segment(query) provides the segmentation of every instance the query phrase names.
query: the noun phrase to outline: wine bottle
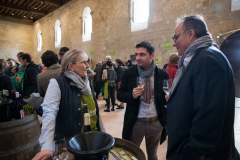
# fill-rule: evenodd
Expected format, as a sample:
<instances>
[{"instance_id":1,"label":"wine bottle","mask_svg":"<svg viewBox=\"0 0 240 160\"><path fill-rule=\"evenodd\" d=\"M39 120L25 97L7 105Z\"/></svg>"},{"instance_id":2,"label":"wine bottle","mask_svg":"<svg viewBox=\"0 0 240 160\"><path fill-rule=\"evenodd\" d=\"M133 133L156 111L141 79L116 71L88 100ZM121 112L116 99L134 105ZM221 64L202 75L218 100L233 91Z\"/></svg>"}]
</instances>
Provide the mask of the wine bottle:
<instances>
[{"instance_id":1,"label":"wine bottle","mask_svg":"<svg viewBox=\"0 0 240 160\"><path fill-rule=\"evenodd\" d=\"M6 90L3 90L3 101L6 101Z\"/></svg>"},{"instance_id":2,"label":"wine bottle","mask_svg":"<svg viewBox=\"0 0 240 160\"><path fill-rule=\"evenodd\" d=\"M11 90L11 98L14 102L16 98L15 97L15 90Z\"/></svg>"},{"instance_id":3,"label":"wine bottle","mask_svg":"<svg viewBox=\"0 0 240 160\"><path fill-rule=\"evenodd\" d=\"M83 114L88 113L88 105L87 104L83 104Z\"/></svg>"},{"instance_id":4,"label":"wine bottle","mask_svg":"<svg viewBox=\"0 0 240 160\"><path fill-rule=\"evenodd\" d=\"M91 130L91 125L90 118L90 114L89 113L85 113L84 116L84 128L83 132L90 132Z\"/></svg>"},{"instance_id":5,"label":"wine bottle","mask_svg":"<svg viewBox=\"0 0 240 160\"><path fill-rule=\"evenodd\" d=\"M12 101L11 114L12 116L10 117L15 118L16 117L15 115L16 111L15 113L16 107L15 108L16 104L16 101L15 90L11 90L11 97Z\"/></svg>"},{"instance_id":6,"label":"wine bottle","mask_svg":"<svg viewBox=\"0 0 240 160\"><path fill-rule=\"evenodd\" d=\"M10 99L9 94L9 90L5 90L6 95L6 99Z\"/></svg>"},{"instance_id":7,"label":"wine bottle","mask_svg":"<svg viewBox=\"0 0 240 160\"><path fill-rule=\"evenodd\" d=\"M2 91L0 91L0 100L2 100L3 96Z\"/></svg>"},{"instance_id":8,"label":"wine bottle","mask_svg":"<svg viewBox=\"0 0 240 160\"><path fill-rule=\"evenodd\" d=\"M19 98L19 92L14 93L16 94L16 98L15 102L16 102L15 108L16 112L16 117L14 118L19 119L25 118L24 117L24 113L23 109L22 104Z\"/></svg>"}]
</instances>

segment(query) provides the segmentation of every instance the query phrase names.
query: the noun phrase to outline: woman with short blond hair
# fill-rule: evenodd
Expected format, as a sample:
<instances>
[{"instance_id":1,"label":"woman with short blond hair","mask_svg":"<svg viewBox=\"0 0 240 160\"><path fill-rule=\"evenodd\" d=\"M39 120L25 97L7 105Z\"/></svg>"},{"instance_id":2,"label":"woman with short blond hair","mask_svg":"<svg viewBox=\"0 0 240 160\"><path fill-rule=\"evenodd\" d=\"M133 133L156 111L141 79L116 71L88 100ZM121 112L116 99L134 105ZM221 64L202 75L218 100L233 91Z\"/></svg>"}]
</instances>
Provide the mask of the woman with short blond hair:
<instances>
[{"instance_id":1,"label":"woman with short blond hair","mask_svg":"<svg viewBox=\"0 0 240 160\"><path fill-rule=\"evenodd\" d=\"M41 147L41 152L36 155L33 160L39 160L45 157L49 158L53 155L54 147L54 140L66 138L67 139L74 135L82 132L84 122L82 104L88 104L88 111L90 115L91 127L92 131L101 131L105 132L105 130L101 119L97 102L92 90L91 91L89 80L87 76L87 70L89 67L87 54L81 51L77 50L72 50L74 51L69 51L64 54L61 64L62 66L62 73L55 78L51 79L44 99L43 111L42 122L42 130L41 135L39 140Z\"/></svg>"}]
</instances>

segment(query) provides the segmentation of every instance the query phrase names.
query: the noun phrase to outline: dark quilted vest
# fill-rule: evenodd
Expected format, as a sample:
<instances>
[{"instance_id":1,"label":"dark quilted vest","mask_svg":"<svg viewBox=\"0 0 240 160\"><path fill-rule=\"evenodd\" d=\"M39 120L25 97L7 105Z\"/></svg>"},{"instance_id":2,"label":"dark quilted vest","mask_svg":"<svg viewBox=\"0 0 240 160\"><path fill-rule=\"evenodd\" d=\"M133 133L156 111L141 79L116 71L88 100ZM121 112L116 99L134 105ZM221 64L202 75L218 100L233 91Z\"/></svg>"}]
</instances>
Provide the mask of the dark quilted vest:
<instances>
[{"instance_id":1,"label":"dark quilted vest","mask_svg":"<svg viewBox=\"0 0 240 160\"><path fill-rule=\"evenodd\" d=\"M59 107L59 109L56 120L55 133L55 138L53 139L63 139L63 138L67 139L76 134L81 133L83 122L82 108L80 107L82 106L81 101L81 94L80 89L76 86L74 84L69 78L62 74L54 79L58 80L57 81L61 91L61 97ZM93 95L96 105L96 109L97 113L95 114L99 115L99 111L95 96Z\"/></svg>"}]
</instances>

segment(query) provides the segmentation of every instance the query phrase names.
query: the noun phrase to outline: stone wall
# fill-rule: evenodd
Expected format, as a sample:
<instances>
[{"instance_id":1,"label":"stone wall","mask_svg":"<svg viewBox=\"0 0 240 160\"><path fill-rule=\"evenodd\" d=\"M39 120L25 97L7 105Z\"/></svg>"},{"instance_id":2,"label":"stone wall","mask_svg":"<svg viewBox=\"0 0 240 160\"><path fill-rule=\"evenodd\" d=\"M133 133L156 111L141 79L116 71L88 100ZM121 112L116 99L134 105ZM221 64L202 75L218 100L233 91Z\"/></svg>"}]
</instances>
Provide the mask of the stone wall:
<instances>
[{"instance_id":1,"label":"stone wall","mask_svg":"<svg viewBox=\"0 0 240 160\"><path fill-rule=\"evenodd\" d=\"M6 56L11 56L11 58L13 58L17 60L17 56L16 58L17 53L21 51L24 52L31 54L33 57L33 44L32 40L33 30L33 25L26 24L13 22L4 20L0 20L0 58L6 58Z\"/></svg>"},{"instance_id":2,"label":"stone wall","mask_svg":"<svg viewBox=\"0 0 240 160\"><path fill-rule=\"evenodd\" d=\"M120 58L125 61L130 58L130 55L134 54L134 44L146 40L152 42L155 48L156 54L155 60L158 58L162 59L161 67L168 62L168 58L171 54L176 53L176 49L164 50L164 43L172 43L172 37L174 33L176 19L184 15L197 14L203 15L215 42L221 45L223 37L240 29L240 10L231 12L231 0L180 0L176 1L170 0L150 0L150 10L148 28L144 30L135 32L131 32L131 24L129 20L130 16L130 0L73 0L33 24L33 26L4 21L0 21L0 33L1 41L0 45L1 57L8 55L12 55L14 59L14 54L20 51L24 51L29 53L33 53L35 62L39 64L42 53L47 50L53 50L58 54L60 47L55 48L54 28L55 22L58 18L61 24L62 38L61 47L66 46L72 49L79 49L86 52L93 61L95 65L99 60L103 61L105 56L108 55L110 50L115 50L115 55L112 56L113 60ZM93 24L93 28L91 41L86 42L82 42L82 16L84 7L91 7ZM39 53L37 50L37 33L40 28L42 35L42 49ZM94 55L90 55L90 50L94 51ZM220 37L218 40L217 35Z\"/></svg>"},{"instance_id":3,"label":"stone wall","mask_svg":"<svg viewBox=\"0 0 240 160\"><path fill-rule=\"evenodd\" d=\"M133 45L144 40L151 41L155 47L156 57L160 57L162 60L161 68L163 64L168 62L168 58L172 53L176 53L176 49L164 50L163 43L172 43L172 38L175 27L175 22L177 18L184 15L197 14L203 15L214 40L219 44L220 43L216 36L221 35L233 30L240 29L240 11L231 12L231 0L194 0L190 1L184 0L175 1L157 0L150 0L150 14L148 28L144 30L135 32L131 32L131 23L129 22L130 14L130 4L129 0L73 0L64 6L46 16L34 24L34 33L33 37L35 61L39 61L42 53L46 50L50 49L58 53L60 48L54 48L54 25L56 20L59 19L61 23L62 37L61 46L66 46L72 49L79 49L87 53L94 63L100 60L104 61L104 56L108 55L110 50L115 50L115 55L112 56L113 60L120 58L123 60L127 60L134 51ZM93 21L93 25L92 40L87 42L82 42L82 21L81 19L84 8L88 6L91 8ZM37 53L37 39L36 37L38 29L42 30L43 44L42 51ZM90 50L94 50L94 55L90 55Z\"/></svg>"}]
</instances>

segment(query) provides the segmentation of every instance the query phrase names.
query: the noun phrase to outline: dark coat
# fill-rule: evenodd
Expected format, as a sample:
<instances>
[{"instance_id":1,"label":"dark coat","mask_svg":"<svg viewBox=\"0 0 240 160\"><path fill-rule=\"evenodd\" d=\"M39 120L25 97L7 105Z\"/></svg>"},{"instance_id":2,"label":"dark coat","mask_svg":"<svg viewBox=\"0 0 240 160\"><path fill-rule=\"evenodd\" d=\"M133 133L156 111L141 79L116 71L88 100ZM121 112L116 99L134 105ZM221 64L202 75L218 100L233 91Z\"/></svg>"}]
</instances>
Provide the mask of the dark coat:
<instances>
[{"instance_id":1,"label":"dark coat","mask_svg":"<svg viewBox=\"0 0 240 160\"><path fill-rule=\"evenodd\" d=\"M168 135L168 143L167 160L198 160L204 156L212 160L232 160L235 153L233 123L234 125L235 95L234 78L232 69L228 61L221 51L214 46L210 46L203 49L195 54L191 60L183 73L183 75L176 86L170 97L167 105Z\"/></svg>"},{"instance_id":2,"label":"dark coat","mask_svg":"<svg viewBox=\"0 0 240 160\"><path fill-rule=\"evenodd\" d=\"M13 83L12 78L8 76L4 73L2 74L0 74L0 91L5 90L3 89L7 90L12 91L10 90L15 90ZM11 93L10 91L9 93Z\"/></svg>"},{"instance_id":3,"label":"dark coat","mask_svg":"<svg viewBox=\"0 0 240 160\"><path fill-rule=\"evenodd\" d=\"M59 87L61 91L61 97L59 106L59 110L56 119L55 135L55 139L61 139L65 138L67 139L76 134L81 133L81 131L83 123L83 111L81 105L82 107L81 94L81 89L80 89L73 83L71 79L67 77L62 73L60 75L55 78L57 80ZM96 114L99 118L99 110L95 95L94 94L93 90L92 89L92 94L96 107ZM98 130L100 131L99 120L97 123Z\"/></svg>"},{"instance_id":4,"label":"dark coat","mask_svg":"<svg viewBox=\"0 0 240 160\"><path fill-rule=\"evenodd\" d=\"M118 66L116 70L117 76L117 81L115 82L121 82L122 76L122 74L124 70L122 66Z\"/></svg>"},{"instance_id":5,"label":"dark coat","mask_svg":"<svg viewBox=\"0 0 240 160\"><path fill-rule=\"evenodd\" d=\"M39 74L38 74L37 78L38 82L38 90L41 97L44 97L46 93L49 83L51 78L55 78L56 76L60 75L60 74L62 70L61 66L58 64L54 64L52 65L45 71Z\"/></svg>"},{"instance_id":6,"label":"dark coat","mask_svg":"<svg viewBox=\"0 0 240 160\"><path fill-rule=\"evenodd\" d=\"M23 79L24 79L23 84L23 88L22 97L28 97L33 93L38 93L38 86L37 77L38 75L41 71L39 67L40 66L37 66L33 61L31 62L27 65Z\"/></svg>"},{"instance_id":7,"label":"dark coat","mask_svg":"<svg viewBox=\"0 0 240 160\"><path fill-rule=\"evenodd\" d=\"M140 99L139 98L135 99L133 98L132 93L133 89L137 87L137 77L139 76L137 68L137 65L134 66L128 69L123 72L121 85L117 95L119 101L127 103L126 112L125 112L123 129L122 136L123 139L130 140L131 135L133 128L138 116L140 103ZM154 92L155 104L158 116L158 118L162 126L165 127L167 124L167 109L163 106L166 104L165 95L162 88L163 86L163 81L164 79L168 79L168 73L164 70L160 69L157 67L155 67L154 82ZM161 142L165 141L166 135L167 134L162 134L161 138Z\"/></svg>"},{"instance_id":8,"label":"dark coat","mask_svg":"<svg viewBox=\"0 0 240 160\"><path fill-rule=\"evenodd\" d=\"M12 67L7 67L4 71L4 72L6 75L11 77L14 76L14 75L11 70L14 68Z\"/></svg>"}]
</instances>

